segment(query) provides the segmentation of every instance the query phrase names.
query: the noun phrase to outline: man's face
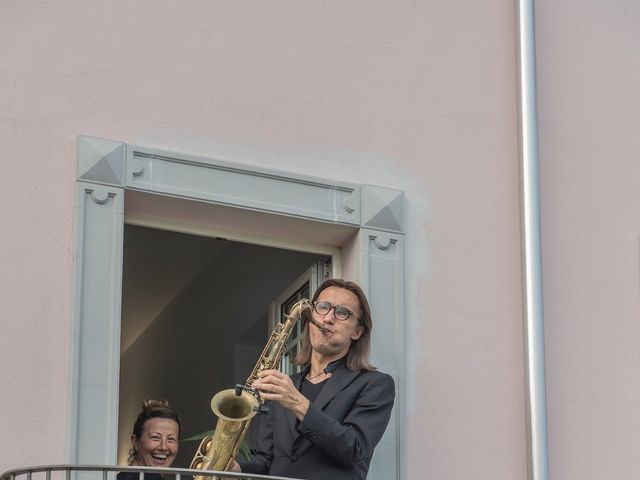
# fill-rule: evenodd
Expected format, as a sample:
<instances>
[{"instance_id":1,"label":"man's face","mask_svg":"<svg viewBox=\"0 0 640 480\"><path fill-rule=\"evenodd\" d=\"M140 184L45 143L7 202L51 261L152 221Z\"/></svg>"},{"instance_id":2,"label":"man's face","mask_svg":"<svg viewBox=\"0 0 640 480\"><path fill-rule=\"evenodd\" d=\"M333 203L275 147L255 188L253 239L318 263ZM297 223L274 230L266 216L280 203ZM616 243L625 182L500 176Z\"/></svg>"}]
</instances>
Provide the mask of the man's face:
<instances>
[{"instance_id":1,"label":"man's face","mask_svg":"<svg viewBox=\"0 0 640 480\"><path fill-rule=\"evenodd\" d=\"M174 420L165 418L151 418L145 422L141 436L137 439L133 434L131 439L134 447L137 453L135 459L138 465L142 466L165 467L170 467L176 456L178 449L179 426Z\"/></svg>"},{"instance_id":2,"label":"man's face","mask_svg":"<svg viewBox=\"0 0 640 480\"><path fill-rule=\"evenodd\" d=\"M358 319L361 313L358 297L353 292L339 287L332 286L322 290L315 302L328 302L332 307L338 306L345 307L354 313L345 320L336 319L335 309L331 308L328 313L321 315L314 310L312 314L315 320L325 325L330 331L323 334L319 329L310 324L310 340L314 352L334 358L338 358L346 354L352 341L358 340L363 332L363 328L359 323Z\"/></svg>"}]
</instances>

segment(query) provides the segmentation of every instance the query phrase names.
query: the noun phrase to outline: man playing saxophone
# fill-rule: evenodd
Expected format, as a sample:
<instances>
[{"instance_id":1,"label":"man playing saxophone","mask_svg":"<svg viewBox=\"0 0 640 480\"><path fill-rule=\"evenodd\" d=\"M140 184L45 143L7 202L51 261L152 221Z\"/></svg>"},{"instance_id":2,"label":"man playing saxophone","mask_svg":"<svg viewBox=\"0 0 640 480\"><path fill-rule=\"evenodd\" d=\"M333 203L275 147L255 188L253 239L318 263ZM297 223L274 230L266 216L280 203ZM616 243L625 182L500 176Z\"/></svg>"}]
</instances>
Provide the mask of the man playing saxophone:
<instances>
[{"instance_id":1,"label":"man playing saxophone","mask_svg":"<svg viewBox=\"0 0 640 480\"><path fill-rule=\"evenodd\" d=\"M252 457L248 460L233 461L231 470L313 480L362 480L366 478L373 451L386 429L394 402L395 388L393 380L389 375L376 371L368 360L372 322L369 304L361 288L354 283L338 279L324 281L313 296L313 318L305 325L296 362L304 367L301 372L290 377L274 369L260 372L253 385L268 403L269 411L256 420L256 443Z\"/></svg>"}]
</instances>

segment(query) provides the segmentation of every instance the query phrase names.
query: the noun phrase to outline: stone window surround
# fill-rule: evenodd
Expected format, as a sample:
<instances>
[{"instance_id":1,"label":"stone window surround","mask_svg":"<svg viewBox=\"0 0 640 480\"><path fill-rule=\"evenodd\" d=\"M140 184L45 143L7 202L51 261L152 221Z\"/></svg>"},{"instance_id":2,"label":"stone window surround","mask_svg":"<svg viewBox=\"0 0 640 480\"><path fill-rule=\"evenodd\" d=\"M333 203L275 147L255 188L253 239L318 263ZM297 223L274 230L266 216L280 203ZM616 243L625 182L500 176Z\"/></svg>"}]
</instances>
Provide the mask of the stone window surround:
<instances>
[{"instance_id":1,"label":"stone window surround","mask_svg":"<svg viewBox=\"0 0 640 480\"><path fill-rule=\"evenodd\" d=\"M92 464L115 464L117 456L117 443L121 297L125 201L133 194L161 201L171 199L233 209L253 215L270 216L271 220L316 227L317 231L334 232L339 239L347 276L361 284L370 300L375 321L372 339L373 364L394 377L397 391L396 404L388 429L376 450L369 477L373 479L404 478L404 449L406 384L404 362L405 335L404 326L404 253L403 192L392 188L337 181L166 151L80 135L77 139L77 174L75 203L74 294L71 328L72 332L67 445L67 455L69 463Z\"/></svg>"}]
</instances>

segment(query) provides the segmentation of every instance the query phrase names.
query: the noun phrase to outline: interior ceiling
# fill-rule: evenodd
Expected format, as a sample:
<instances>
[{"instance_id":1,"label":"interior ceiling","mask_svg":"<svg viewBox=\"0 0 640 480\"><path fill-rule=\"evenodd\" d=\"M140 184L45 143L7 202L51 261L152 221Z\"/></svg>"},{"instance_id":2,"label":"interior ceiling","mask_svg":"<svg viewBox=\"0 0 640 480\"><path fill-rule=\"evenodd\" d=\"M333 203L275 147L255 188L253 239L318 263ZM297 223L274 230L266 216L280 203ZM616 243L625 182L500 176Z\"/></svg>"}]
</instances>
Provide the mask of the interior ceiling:
<instances>
[{"instance_id":1,"label":"interior ceiling","mask_svg":"<svg viewBox=\"0 0 640 480\"><path fill-rule=\"evenodd\" d=\"M253 245L245 244L245 250L233 247L243 243L217 238L125 224L122 300L121 323L121 354L125 353L155 320L181 293L187 289L224 256L227 264L230 259L240 260L247 248L265 248ZM252 346L260 346L264 342L265 328L267 317L265 312L263 322L257 322L246 331L237 341L242 344ZM288 281L281 288L286 288Z\"/></svg>"},{"instance_id":2,"label":"interior ceiling","mask_svg":"<svg viewBox=\"0 0 640 480\"><path fill-rule=\"evenodd\" d=\"M269 239L283 240L294 250L297 241L301 251L312 251L314 245L318 247L317 253L327 254L326 247L339 247L358 230L354 227L332 224L330 229L325 223L177 198L127 190L125 201L125 258L123 269L122 317L127 322L122 322L121 341L121 353L125 352L153 321L188 284L225 252L229 245L226 239L239 240L243 243L269 244ZM263 332L257 327L246 333L240 341L248 345L261 341Z\"/></svg>"}]
</instances>

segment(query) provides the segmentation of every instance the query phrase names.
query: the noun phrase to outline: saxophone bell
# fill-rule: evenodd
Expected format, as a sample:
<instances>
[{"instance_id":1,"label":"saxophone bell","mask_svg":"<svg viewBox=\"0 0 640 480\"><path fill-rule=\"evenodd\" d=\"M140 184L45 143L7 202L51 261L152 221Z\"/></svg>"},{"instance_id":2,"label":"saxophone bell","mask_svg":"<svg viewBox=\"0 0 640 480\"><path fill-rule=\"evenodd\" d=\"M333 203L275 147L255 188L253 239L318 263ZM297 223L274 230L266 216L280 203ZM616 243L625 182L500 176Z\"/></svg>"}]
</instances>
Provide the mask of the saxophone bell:
<instances>
[{"instance_id":1,"label":"saxophone bell","mask_svg":"<svg viewBox=\"0 0 640 480\"><path fill-rule=\"evenodd\" d=\"M232 389L223 390L215 395L211 401L211 408L218 419L213 436L204 439L192 461L191 468L204 470L227 471L231 468L232 463L239 451L241 443L253 418L256 414L268 410L259 392L252 386L260 371L278 368L290 334L295 324L302 317L311 317L312 304L306 299L302 299L292 307L284 322L277 324L245 385L237 385ZM193 480L210 480L210 476L202 476L196 475Z\"/></svg>"}]
</instances>

